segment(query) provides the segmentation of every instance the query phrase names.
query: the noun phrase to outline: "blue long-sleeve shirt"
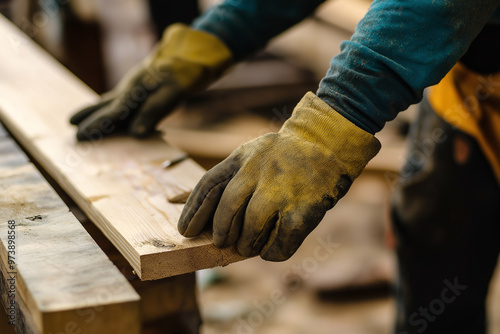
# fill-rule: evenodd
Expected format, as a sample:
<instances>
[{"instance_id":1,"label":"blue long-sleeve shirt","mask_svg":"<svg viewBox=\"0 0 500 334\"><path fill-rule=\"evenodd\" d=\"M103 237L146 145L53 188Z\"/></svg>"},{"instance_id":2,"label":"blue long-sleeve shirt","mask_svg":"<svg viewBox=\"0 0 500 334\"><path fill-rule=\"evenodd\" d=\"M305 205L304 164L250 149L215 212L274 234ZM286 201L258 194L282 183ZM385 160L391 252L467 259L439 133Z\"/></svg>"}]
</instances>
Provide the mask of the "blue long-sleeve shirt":
<instances>
[{"instance_id":1,"label":"blue long-sleeve shirt","mask_svg":"<svg viewBox=\"0 0 500 334\"><path fill-rule=\"evenodd\" d=\"M367 14L359 23L350 41L341 43L341 52L331 60L329 70L320 83L317 95L345 117L360 127L372 133L379 131L385 124L410 105L420 101L425 88L438 83L467 50L469 45L488 21L498 21L500 0L374 0ZM317 6L323 2L319 0L227 0L206 13L193 23L193 27L212 33L221 38L231 50L236 60L241 60L264 46L269 39L293 25L312 13Z\"/></svg>"}]
</instances>

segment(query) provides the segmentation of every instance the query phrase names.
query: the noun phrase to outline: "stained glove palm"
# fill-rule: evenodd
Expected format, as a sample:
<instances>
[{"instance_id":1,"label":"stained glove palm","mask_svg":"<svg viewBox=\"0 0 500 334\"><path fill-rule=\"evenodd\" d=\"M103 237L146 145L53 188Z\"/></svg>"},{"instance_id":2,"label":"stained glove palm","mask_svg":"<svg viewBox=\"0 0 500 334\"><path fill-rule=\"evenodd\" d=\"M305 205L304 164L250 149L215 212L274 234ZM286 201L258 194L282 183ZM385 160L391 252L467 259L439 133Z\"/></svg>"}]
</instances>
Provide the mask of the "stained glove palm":
<instances>
[{"instance_id":1,"label":"stained glove palm","mask_svg":"<svg viewBox=\"0 0 500 334\"><path fill-rule=\"evenodd\" d=\"M70 123L78 125L77 140L94 140L110 134L126 132L135 137L146 137L153 132L158 121L168 114L181 100L194 93L205 88L219 77L222 72L232 64L230 51L221 41L214 36L202 31L193 30L182 24L175 24L166 29L163 38L154 51L144 62L128 73L112 91L104 95L102 100L97 104L86 108L77 113L71 118Z\"/></svg>"},{"instance_id":2,"label":"stained glove palm","mask_svg":"<svg viewBox=\"0 0 500 334\"><path fill-rule=\"evenodd\" d=\"M213 242L218 247L226 247L236 243L238 252L244 256L259 255L266 260L279 261L288 259L297 249L306 237L318 224L324 216L348 190L353 180L359 175L366 164L379 151L380 145L374 136L360 129L344 118L312 93L308 93L296 107L292 116L278 133L264 135L239 147L225 160L206 173L189 198L181 216L178 226L180 233L187 237L197 236L213 219Z\"/></svg>"}]
</instances>

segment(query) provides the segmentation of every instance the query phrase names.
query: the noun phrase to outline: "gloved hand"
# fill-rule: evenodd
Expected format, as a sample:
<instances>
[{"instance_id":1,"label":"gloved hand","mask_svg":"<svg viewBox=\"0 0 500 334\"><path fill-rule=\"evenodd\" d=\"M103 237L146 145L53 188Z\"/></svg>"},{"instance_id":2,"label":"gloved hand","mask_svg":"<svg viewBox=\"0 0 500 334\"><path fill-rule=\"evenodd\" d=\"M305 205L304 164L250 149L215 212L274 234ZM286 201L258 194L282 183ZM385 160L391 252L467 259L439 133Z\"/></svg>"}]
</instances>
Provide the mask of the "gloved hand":
<instances>
[{"instance_id":1,"label":"gloved hand","mask_svg":"<svg viewBox=\"0 0 500 334\"><path fill-rule=\"evenodd\" d=\"M375 137L351 123L310 91L296 107L291 118L287 120L279 132L262 136L239 147L226 159L205 174L190 196L181 215L178 225L179 232L186 237L195 237L213 220L213 242L219 249L236 243L238 252L247 257L259 254L264 260L283 261L292 256L309 233L315 228L325 215L347 191L353 181L361 172L370 159L375 157L381 145Z\"/></svg>"},{"instance_id":2,"label":"gloved hand","mask_svg":"<svg viewBox=\"0 0 500 334\"><path fill-rule=\"evenodd\" d=\"M74 115L69 122L78 126L77 139L81 141L100 139L104 136L115 133L126 132L135 137L145 137L151 134L155 129L155 125L175 107L181 100L189 95L205 88L221 75L232 63L232 56L230 51L217 37L205 32L191 29L183 24L174 24L165 30L162 40L156 47L155 51L140 65L125 76L114 90L104 95L102 101L95 105L85 108Z\"/></svg>"}]
</instances>

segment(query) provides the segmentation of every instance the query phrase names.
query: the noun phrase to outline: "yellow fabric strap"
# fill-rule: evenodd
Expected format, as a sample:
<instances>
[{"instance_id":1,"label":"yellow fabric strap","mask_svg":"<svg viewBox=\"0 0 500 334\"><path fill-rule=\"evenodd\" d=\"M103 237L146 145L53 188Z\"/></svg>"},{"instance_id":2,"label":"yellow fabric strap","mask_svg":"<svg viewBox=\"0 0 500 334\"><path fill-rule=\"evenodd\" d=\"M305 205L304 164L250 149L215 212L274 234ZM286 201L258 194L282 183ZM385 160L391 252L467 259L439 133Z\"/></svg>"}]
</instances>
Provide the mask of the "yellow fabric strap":
<instances>
[{"instance_id":1,"label":"yellow fabric strap","mask_svg":"<svg viewBox=\"0 0 500 334\"><path fill-rule=\"evenodd\" d=\"M438 115L448 123L475 138L494 171L498 183L500 184L500 73L488 75L480 75L468 69L458 62L439 84L430 88L429 101L432 107Z\"/></svg>"}]
</instances>

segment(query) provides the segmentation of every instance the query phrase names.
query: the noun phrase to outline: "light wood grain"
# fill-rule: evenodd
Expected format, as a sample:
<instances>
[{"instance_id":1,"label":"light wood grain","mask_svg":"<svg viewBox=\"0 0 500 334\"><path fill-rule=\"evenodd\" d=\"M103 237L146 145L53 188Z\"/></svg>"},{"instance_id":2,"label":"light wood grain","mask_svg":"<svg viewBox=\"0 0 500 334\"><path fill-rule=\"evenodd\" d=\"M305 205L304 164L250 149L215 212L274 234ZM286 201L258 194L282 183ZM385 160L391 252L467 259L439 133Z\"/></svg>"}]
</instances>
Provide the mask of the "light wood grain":
<instances>
[{"instance_id":1,"label":"light wood grain","mask_svg":"<svg viewBox=\"0 0 500 334\"><path fill-rule=\"evenodd\" d=\"M0 287L3 305L9 312L10 319L18 333L66 333L70 328L72 332L89 333L140 333L139 297L132 287L85 230L64 203L18 147L13 140L4 133L0 133L0 225L0 254L1 282ZM12 311L9 306L13 300Z\"/></svg>"},{"instance_id":2,"label":"light wood grain","mask_svg":"<svg viewBox=\"0 0 500 334\"><path fill-rule=\"evenodd\" d=\"M192 189L205 171L190 159L165 170L159 166L165 160L176 156L180 153L158 138L144 141L139 141L128 138L117 138L78 144L75 139L75 128L69 125L68 120L76 110L99 99L97 95L2 17L0 21L0 104L0 117L16 138L52 176L98 226L127 259L141 278L147 280L182 274L200 269L228 264L243 259L232 249L218 250L213 246L210 234L206 233L196 239L185 239L178 232L176 227L183 205L170 203L165 199L176 191L174 185L183 191Z\"/></svg>"},{"instance_id":3,"label":"light wood grain","mask_svg":"<svg viewBox=\"0 0 500 334\"><path fill-rule=\"evenodd\" d=\"M79 208L72 204L69 205L72 211L82 224L86 230L113 263L128 280L140 296L140 305L143 333L149 332L154 327L157 332L165 334L181 333L198 333L197 328L201 323L201 319L197 304L196 293L196 285L195 272L156 280L146 281L141 281L137 276L133 274L133 269L128 262L103 234L84 214ZM188 327L191 331L185 330L180 332L179 328ZM66 195L61 197L66 201Z\"/></svg>"}]
</instances>

